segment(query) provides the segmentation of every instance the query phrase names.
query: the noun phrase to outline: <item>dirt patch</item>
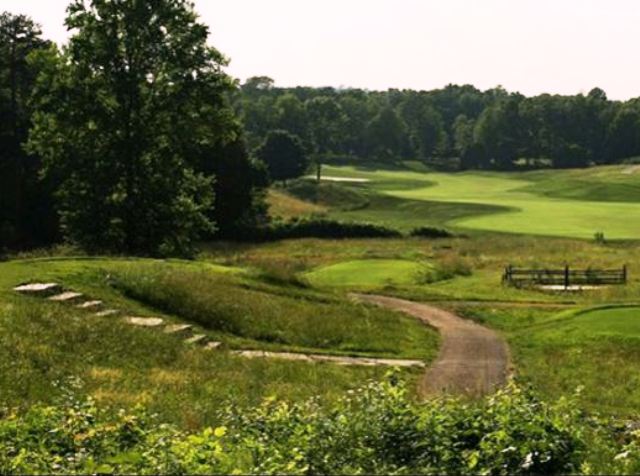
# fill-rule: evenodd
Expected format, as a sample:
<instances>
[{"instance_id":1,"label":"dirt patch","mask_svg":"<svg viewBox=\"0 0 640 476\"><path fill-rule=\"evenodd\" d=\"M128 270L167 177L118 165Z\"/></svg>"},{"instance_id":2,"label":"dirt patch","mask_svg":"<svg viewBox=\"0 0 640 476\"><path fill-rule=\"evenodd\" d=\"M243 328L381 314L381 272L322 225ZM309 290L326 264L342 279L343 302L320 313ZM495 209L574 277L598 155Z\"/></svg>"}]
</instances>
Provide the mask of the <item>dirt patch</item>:
<instances>
[{"instance_id":1,"label":"dirt patch","mask_svg":"<svg viewBox=\"0 0 640 476\"><path fill-rule=\"evenodd\" d=\"M423 395L448 394L483 395L492 392L505 384L509 373L509 352L507 344L496 332L446 311L424 304L389 297L369 295L353 295L358 301L371 303L408 314L435 328L442 334L442 344L438 358L426 371L420 385L420 390Z\"/></svg>"}]
</instances>

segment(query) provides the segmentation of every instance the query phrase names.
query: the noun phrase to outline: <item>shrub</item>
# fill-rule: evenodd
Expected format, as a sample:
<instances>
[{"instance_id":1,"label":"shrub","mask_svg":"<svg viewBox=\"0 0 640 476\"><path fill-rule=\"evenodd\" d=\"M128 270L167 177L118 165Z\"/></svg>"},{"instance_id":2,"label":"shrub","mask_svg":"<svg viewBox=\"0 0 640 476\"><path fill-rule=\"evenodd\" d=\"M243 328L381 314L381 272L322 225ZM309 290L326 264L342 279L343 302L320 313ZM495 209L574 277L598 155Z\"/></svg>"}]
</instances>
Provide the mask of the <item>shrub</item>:
<instances>
[{"instance_id":1,"label":"shrub","mask_svg":"<svg viewBox=\"0 0 640 476\"><path fill-rule=\"evenodd\" d=\"M414 237L433 238L450 238L456 236L445 229L438 228L432 227L420 227L414 229L410 232L410 236Z\"/></svg>"},{"instance_id":2,"label":"shrub","mask_svg":"<svg viewBox=\"0 0 640 476\"><path fill-rule=\"evenodd\" d=\"M585 456L584 420L569 401L562 400L552 406L539 401L529 391L512 385L481 402L469 402L448 398L434 399L418 405L408 396L405 386L391 376L386 382L370 384L346 396L335 404L325 407L314 400L295 404L270 400L249 411L231 409L222 416L223 426L190 433L159 423L140 408L113 416L95 406L91 400L52 407L34 407L22 416L7 412L0 421L0 473L5 474L28 473L128 473L213 474L217 473L260 474L558 474L578 472Z\"/></svg>"},{"instance_id":3,"label":"shrub","mask_svg":"<svg viewBox=\"0 0 640 476\"><path fill-rule=\"evenodd\" d=\"M238 241L260 242L300 238L319 238L336 239L359 238L397 238L403 236L399 231L382 226L368 223L342 222L328 219L313 217L309 218L298 218L286 221L276 221L264 227L252 229L239 230L236 234Z\"/></svg>"}]
</instances>

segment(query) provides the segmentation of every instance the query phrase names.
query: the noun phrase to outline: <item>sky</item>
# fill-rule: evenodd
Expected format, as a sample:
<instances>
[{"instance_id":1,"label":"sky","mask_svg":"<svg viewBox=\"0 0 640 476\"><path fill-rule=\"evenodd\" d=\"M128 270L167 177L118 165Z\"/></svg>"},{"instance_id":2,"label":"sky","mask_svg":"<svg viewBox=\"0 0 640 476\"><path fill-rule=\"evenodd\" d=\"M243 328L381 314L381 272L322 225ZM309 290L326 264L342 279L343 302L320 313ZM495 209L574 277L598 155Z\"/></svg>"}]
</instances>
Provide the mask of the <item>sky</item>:
<instances>
[{"instance_id":1,"label":"sky","mask_svg":"<svg viewBox=\"0 0 640 476\"><path fill-rule=\"evenodd\" d=\"M252 76L265 75L272 77L278 86L319 86L352 87L379 90L391 88L429 90L451 83L472 84L481 89L499 86L528 95L547 93L567 94L586 93L595 86L605 90L610 98L622 100L640 96L640 62L637 55L640 42L640 1L633 0L194 0L202 20L211 27L211 43L232 60L226 72L242 80ZM0 10L29 14L43 26L45 36L58 42L64 42L68 34L63 25L67 0L0 0Z\"/></svg>"}]
</instances>

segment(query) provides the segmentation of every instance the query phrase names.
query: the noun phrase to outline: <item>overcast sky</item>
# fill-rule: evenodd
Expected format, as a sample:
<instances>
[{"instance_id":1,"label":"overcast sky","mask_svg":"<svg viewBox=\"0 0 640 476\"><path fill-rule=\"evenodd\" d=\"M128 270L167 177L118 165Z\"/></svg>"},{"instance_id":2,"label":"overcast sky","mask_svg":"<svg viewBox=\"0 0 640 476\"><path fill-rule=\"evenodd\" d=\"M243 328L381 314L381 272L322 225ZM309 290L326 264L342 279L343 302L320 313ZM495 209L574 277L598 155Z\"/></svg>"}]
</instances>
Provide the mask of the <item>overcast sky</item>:
<instances>
[{"instance_id":1,"label":"overcast sky","mask_svg":"<svg viewBox=\"0 0 640 476\"><path fill-rule=\"evenodd\" d=\"M564 94L585 93L595 86L602 87L613 100L640 96L640 0L196 0L196 8L212 31L211 42L231 59L229 74L241 79L256 75L267 75L275 79L277 85L342 86L376 89L399 88L432 89L451 83L470 83L484 90L498 85L530 95L546 92ZM46 36L61 43L67 36L63 23L67 0L0 0L0 10L29 14L42 25Z\"/></svg>"}]
</instances>

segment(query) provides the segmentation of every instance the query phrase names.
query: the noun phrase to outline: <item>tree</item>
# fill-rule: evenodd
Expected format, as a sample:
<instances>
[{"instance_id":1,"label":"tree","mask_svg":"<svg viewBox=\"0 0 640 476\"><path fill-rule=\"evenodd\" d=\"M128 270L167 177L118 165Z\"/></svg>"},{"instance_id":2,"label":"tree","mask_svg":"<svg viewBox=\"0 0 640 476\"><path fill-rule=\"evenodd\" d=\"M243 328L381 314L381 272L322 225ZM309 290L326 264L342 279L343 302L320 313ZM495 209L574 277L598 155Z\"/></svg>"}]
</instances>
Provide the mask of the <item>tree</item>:
<instances>
[{"instance_id":1,"label":"tree","mask_svg":"<svg viewBox=\"0 0 640 476\"><path fill-rule=\"evenodd\" d=\"M0 15L0 249L5 245L20 247L46 244L55 238L56 222L51 203L51 195L48 184L40 181L38 176L41 166L39 158L32 154L27 154L22 147L28 136L28 131L31 125L31 112L28 102L34 86L37 70L28 60L31 54L48 48L49 44L41 38L41 29L30 18L20 15L15 16L5 12Z\"/></svg>"},{"instance_id":2,"label":"tree","mask_svg":"<svg viewBox=\"0 0 640 476\"><path fill-rule=\"evenodd\" d=\"M258 149L257 154L258 158L266 164L270 178L275 181L282 181L286 183L286 180L299 177L306 172L310 164L306 151L299 138L285 131L279 130L269 132L262 146Z\"/></svg>"},{"instance_id":3,"label":"tree","mask_svg":"<svg viewBox=\"0 0 640 476\"><path fill-rule=\"evenodd\" d=\"M406 126L396 112L389 105L381 110L379 114L371 120L368 126L368 143L372 155L380 159L393 161L397 161L404 157L407 149L408 139Z\"/></svg>"},{"instance_id":4,"label":"tree","mask_svg":"<svg viewBox=\"0 0 640 476\"><path fill-rule=\"evenodd\" d=\"M47 175L61 177L58 192L63 230L67 238L90 250L162 255L191 253L196 239L203 233L212 232L214 225L207 215L213 202L213 178L197 170L197 166L220 145L237 139L233 113L226 104L225 95L234 89L234 82L221 71L227 60L215 49L207 45L209 29L199 22L190 2L183 0L74 0L68 10L66 25L74 33L69 44L62 52L52 50L37 59L43 70L35 93L36 109L29 149L44 156Z\"/></svg>"},{"instance_id":5,"label":"tree","mask_svg":"<svg viewBox=\"0 0 640 476\"><path fill-rule=\"evenodd\" d=\"M339 104L334 98L326 96L321 96L310 100L305 103L310 132L311 141L313 148L317 179L319 182L321 177L322 157L338 149L343 138L343 132L347 119Z\"/></svg>"}]
</instances>

